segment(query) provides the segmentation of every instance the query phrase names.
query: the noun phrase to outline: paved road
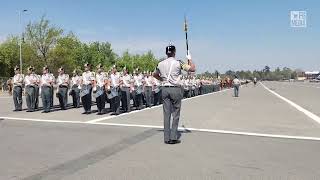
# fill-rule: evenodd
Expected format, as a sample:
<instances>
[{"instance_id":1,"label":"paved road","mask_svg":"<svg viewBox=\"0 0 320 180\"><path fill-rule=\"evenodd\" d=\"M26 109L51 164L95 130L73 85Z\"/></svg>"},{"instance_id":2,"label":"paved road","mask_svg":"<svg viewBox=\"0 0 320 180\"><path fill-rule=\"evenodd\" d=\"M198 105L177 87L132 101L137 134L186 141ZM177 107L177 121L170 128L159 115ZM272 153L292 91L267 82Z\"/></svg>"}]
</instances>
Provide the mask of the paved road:
<instances>
[{"instance_id":1,"label":"paved road","mask_svg":"<svg viewBox=\"0 0 320 180\"><path fill-rule=\"evenodd\" d=\"M320 179L319 167L320 157L318 152L320 148L320 125L315 121L281 99L272 94L260 85L256 87L249 85L240 89L240 98L232 98L232 91L226 91L185 100L183 106L181 124L189 130L183 131L181 138L183 143L176 145L163 145L162 118L162 107L157 107L115 117L110 116L82 115L80 109L64 111L58 111L49 114L31 113L22 112L16 113L11 112L11 99L5 98L0 99L0 116L19 118L17 120L7 119L0 121L0 179L10 180L57 179L69 180L92 179L184 179ZM319 105L319 89L312 87L299 87L306 84L296 83L263 82L267 87L318 116Z\"/></svg>"}]
</instances>

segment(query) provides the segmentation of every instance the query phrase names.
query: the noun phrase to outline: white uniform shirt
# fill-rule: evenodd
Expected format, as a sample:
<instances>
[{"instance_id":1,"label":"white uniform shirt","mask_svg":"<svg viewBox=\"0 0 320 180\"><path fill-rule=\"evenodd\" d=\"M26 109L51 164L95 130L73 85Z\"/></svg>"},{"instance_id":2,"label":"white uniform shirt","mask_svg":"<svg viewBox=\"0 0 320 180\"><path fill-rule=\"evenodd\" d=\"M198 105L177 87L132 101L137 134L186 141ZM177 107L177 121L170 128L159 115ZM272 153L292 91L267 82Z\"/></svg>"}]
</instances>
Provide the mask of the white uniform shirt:
<instances>
[{"instance_id":1,"label":"white uniform shirt","mask_svg":"<svg viewBox=\"0 0 320 180\"><path fill-rule=\"evenodd\" d=\"M77 76L74 76L71 78L72 86L77 85L77 86L80 85L81 80L82 80L81 76L75 75Z\"/></svg>"},{"instance_id":2,"label":"white uniform shirt","mask_svg":"<svg viewBox=\"0 0 320 180\"><path fill-rule=\"evenodd\" d=\"M96 85L100 87L103 87L105 84L105 80L107 80L107 74L104 72L100 72L102 73L97 73L96 75L96 79L97 83L96 81L97 84Z\"/></svg>"},{"instance_id":3,"label":"white uniform shirt","mask_svg":"<svg viewBox=\"0 0 320 180\"><path fill-rule=\"evenodd\" d=\"M41 82L40 80L41 86L51 86L54 81L54 76L50 75L52 74L47 73L45 75L44 73L41 77Z\"/></svg>"},{"instance_id":4,"label":"white uniform shirt","mask_svg":"<svg viewBox=\"0 0 320 180\"><path fill-rule=\"evenodd\" d=\"M185 87L188 87L190 84L190 79L184 79L184 83L183 83Z\"/></svg>"},{"instance_id":5,"label":"white uniform shirt","mask_svg":"<svg viewBox=\"0 0 320 180\"><path fill-rule=\"evenodd\" d=\"M34 86L37 82L37 75L33 73L31 73L31 74L26 76L24 79L25 85L28 86L29 85Z\"/></svg>"},{"instance_id":6,"label":"white uniform shirt","mask_svg":"<svg viewBox=\"0 0 320 180\"><path fill-rule=\"evenodd\" d=\"M131 87L131 81L132 83L131 79L132 79L130 75L128 74L126 75L121 77L122 82L123 80L123 85L121 86L126 87Z\"/></svg>"},{"instance_id":7,"label":"white uniform shirt","mask_svg":"<svg viewBox=\"0 0 320 180\"><path fill-rule=\"evenodd\" d=\"M236 85L240 85L241 82L240 81L238 78L234 78L236 79L233 79L233 84Z\"/></svg>"},{"instance_id":8,"label":"white uniform shirt","mask_svg":"<svg viewBox=\"0 0 320 180\"><path fill-rule=\"evenodd\" d=\"M89 71L85 72L82 74L82 76L83 84L86 85L92 84L92 81L95 80L95 77L93 72Z\"/></svg>"},{"instance_id":9,"label":"white uniform shirt","mask_svg":"<svg viewBox=\"0 0 320 180\"><path fill-rule=\"evenodd\" d=\"M194 77L191 81L192 86L196 86L197 85L196 80Z\"/></svg>"},{"instance_id":10,"label":"white uniform shirt","mask_svg":"<svg viewBox=\"0 0 320 180\"><path fill-rule=\"evenodd\" d=\"M142 85L143 75L141 74L137 75L135 75L134 78L134 85L137 86L141 86Z\"/></svg>"},{"instance_id":11,"label":"white uniform shirt","mask_svg":"<svg viewBox=\"0 0 320 180\"><path fill-rule=\"evenodd\" d=\"M185 71L189 70L190 67L188 65L182 64L181 63L181 62L172 57L171 57L161 61L158 65L157 70L161 77L163 82L162 86L181 86L181 80L180 82L181 76L181 70L185 70Z\"/></svg>"},{"instance_id":12,"label":"white uniform shirt","mask_svg":"<svg viewBox=\"0 0 320 180\"><path fill-rule=\"evenodd\" d=\"M200 79L196 79L197 88L198 87L202 86L201 85L201 83Z\"/></svg>"},{"instance_id":13,"label":"white uniform shirt","mask_svg":"<svg viewBox=\"0 0 320 180\"><path fill-rule=\"evenodd\" d=\"M159 85L160 87L161 83L158 79L154 78L153 79L154 86L158 87Z\"/></svg>"},{"instance_id":14,"label":"white uniform shirt","mask_svg":"<svg viewBox=\"0 0 320 180\"><path fill-rule=\"evenodd\" d=\"M51 73L49 74L52 80L52 87L53 85L56 81L56 80L55 76Z\"/></svg>"},{"instance_id":15,"label":"white uniform shirt","mask_svg":"<svg viewBox=\"0 0 320 180\"><path fill-rule=\"evenodd\" d=\"M118 87L120 82L120 77L118 73L114 74L111 74L110 78L111 80L111 87Z\"/></svg>"},{"instance_id":16,"label":"white uniform shirt","mask_svg":"<svg viewBox=\"0 0 320 180\"><path fill-rule=\"evenodd\" d=\"M24 75L19 73L20 74L16 74L13 78L13 86L22 86L22 84L24 80Z\"/></svg>"},{"instance_id":17,"label":"white uniform shirt","mask_svg":"<svg viewBox=\"0 0 320 180\"><path fill-rule=\"evenodd\" d=\"M145 83L145 86L150 87L152 87L153 83L152 85L153 80L152 76L148 76L150 77L146 76L144 79Z\"/></svg>"},{"instance_id":18,"label":"white uniform shirt","mask_svg":"<svg viewBox=\"0 0 320 180\"><path fill-rule=\"evenodd\" d=\"M62 74L60 75L59 75L57 79L57 83L59 86L62 85L66 85L66 87L69 83L69 75L67 74Z\"/></svg>"}]
</instances>

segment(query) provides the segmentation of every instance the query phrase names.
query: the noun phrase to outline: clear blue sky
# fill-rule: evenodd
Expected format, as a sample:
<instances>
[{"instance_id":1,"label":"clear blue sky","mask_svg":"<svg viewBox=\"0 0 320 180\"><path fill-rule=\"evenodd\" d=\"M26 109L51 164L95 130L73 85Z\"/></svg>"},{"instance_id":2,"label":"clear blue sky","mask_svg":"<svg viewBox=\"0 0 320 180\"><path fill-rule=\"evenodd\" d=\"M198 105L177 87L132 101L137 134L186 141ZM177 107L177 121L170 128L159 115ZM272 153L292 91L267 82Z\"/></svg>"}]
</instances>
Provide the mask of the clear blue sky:
<instances>
[{"instance_id":1,"label":"clear blue sky","mask_svg":"<svg viewBox=\"0 0 320 180\"><path fill-rule=\"evenodd\" d=\"M44 13L53 24L63 27L65 32L72 31L83 41L89 42L97 40L111 42L115 51L120 53L127 49L133 53L140 53L151 50L159 57L164 56L164 48L171 40L177 47L177 58L185 58L185 51L183 24L183 14L187 14L189 21L189 37L191 53L199 71L212 71L216 69L220 71L244 69L262 69L266 64L272 68L281 67L301 68L305 70L320 70L320 0L263 0L259 1L249 0L204 0L200 1L192 0L116 0L110 1L94 0L90 1L86 0L71 1L63 0L30 0L26 1L10 0L2 0L0 10L0 41L3 41L8 34L15 34L19 33L18 16L18 10L25 9L29 10L23 17L23 23L26 24L30 21L38 20ZM290 18L289 14L291 10L307 10L307 28L290 28Z\"/></svg>"}]
</instances>

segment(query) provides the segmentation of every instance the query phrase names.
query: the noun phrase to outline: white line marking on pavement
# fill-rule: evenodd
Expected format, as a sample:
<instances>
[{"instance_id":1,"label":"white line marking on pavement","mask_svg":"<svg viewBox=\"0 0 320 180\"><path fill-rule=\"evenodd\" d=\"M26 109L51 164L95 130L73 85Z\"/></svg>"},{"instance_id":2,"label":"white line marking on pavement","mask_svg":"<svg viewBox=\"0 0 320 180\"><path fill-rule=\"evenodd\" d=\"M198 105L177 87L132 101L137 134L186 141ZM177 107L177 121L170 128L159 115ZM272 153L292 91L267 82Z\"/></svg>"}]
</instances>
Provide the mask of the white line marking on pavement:
<instances>
[{"instance_id":1,"label":"white line marking on pavement","mask_svg":"<svg viewBox=\"0 0 320 180\"><path fill-rule=\"evenodd\" d=\"M43 122L61 123L72 123L76 124L83 123L85 124L85 122L81 121L71 121L57 120L41 119L26 118L10 117L0 117L0 119L16 120L23 121L28 121Z\"/></svg>"},{"instance_id":2,"label":"white line marking on pavement","mask_svg":"<svg viewBox=\"0 0 320 180\"><path fill-rule=\"evenodd\" d=\"M260 82L261 85L267 90L276 96L289 104L295 108L299 111L303 113L307 116L315 121L320 124L320 117L307 110L293 102L286 98L280 95L267 87L262 83Z\"/></svg>"},{"instance_id":3,"label":"white line marking on pavement","mask_svg":"<svg viewBox=\"0 0 320 180\"><path fill-rule=\"evenodd\" d=\"M145 108L141 110L138 110L132 111L128 113L123 113L117 116L112 116L104 117L100 118L87 121L85 122L90 123L94 123L102 121L111 119L119 117L128 115L136 113L141 112L152 109L157 108L163 107L161 106L163 105L159 105L157 106L153 106L150 108ZM230 89L226 89L219 91L210 93L197 96L181 100L183 101L187 101L192 99L201 97L210 95L224 92L232 89L231 87Z\"/></svg>"},{"instance_id":4,"label":"white line marking on pavement","mask_svg":"<svg viewBox=\"0 0 320 180\"><path fill-rule=\"evenodd\" d=\"M307 140L309 140L320 141L320 137L297 136L283 135L275 134L255 133L249 132L233 131L225 130L207 129L191 128L179 127L179 130L186 131L206 132L211 133L225 134L238 135L248 136L259 137L273 138L286 139ZM1 120L1 118L9 120L25 121L44 122L52 123L71 124L77 124L98 125L110 126L125 127L133 127L146 128L163 129L163 126L147 125L133 124L129 124L109 123L93 123L78 121L69 121L53 120L29 119L18 118L6 117L0 117Z\"/></svg>"}]
</instances>

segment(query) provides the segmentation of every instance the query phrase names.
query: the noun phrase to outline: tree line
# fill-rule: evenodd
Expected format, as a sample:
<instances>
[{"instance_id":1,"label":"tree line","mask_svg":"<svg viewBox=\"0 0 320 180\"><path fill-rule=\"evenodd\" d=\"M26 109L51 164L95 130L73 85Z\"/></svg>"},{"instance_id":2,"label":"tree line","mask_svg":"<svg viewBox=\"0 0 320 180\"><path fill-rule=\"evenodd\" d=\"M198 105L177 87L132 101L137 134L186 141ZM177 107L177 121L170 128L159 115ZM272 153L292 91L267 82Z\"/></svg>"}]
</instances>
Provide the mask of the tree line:
<instances>
[{"instance_id":1,"label":"tree line","mask_svg":"<svg viewBox=\"0 0 320 180\"><path fill-rule=\"evenodd\" d=\"M260 80L277 81L282 80L296 79L297 77L302 75L302 70L297 69L293 70L287 67L285 67L281 69L278 67L274 70L272 72L269 66L265 66L262 70L257 70L251 71L249 70L245 71L243 70L239 71L235 71L229 70L224 73L220 73L220 72L216 70L215 72L211 73L207 71L203 73L198 75L199 76L201 77L216 78L219 76L222 78L231 77L231 78L235 76L235 75L242 79L248 79L252 80L256 78Z\"/></svg>"},{"instance_id":2,"label":"tree line","mask_svg":"<svg viewBox=\"0 0 320 180\"><path fill-rule=\"evenodd\" d=\"M42 67L47 66L56 74L57 69L63 66L66 71L70 73L75 69L83 70L83 65L87 62L91 64L95 67L99 64L103 65L106 70L110 69L115 64L119 70L125 67L131 72L135 69L138 68L143 71L153 71L159 61L151 51L144 54L131 54L127 51L120 55L116 54L113 50L109 42L101 42L97 41L88 43L82 42L79 39L75 34L71 32L65 33L64 30L51 24L49 20L42 16L40 20L35 22L31 22L26 26L20 42L20 37L12 35L8 37L5 41L0 44L0 77L11 77L15 66L20 64L19 55L19 43L22 43L23 72L26 72L27 67L34 66L37 73L41 73Z\"/></svg>"}]
</instances>

